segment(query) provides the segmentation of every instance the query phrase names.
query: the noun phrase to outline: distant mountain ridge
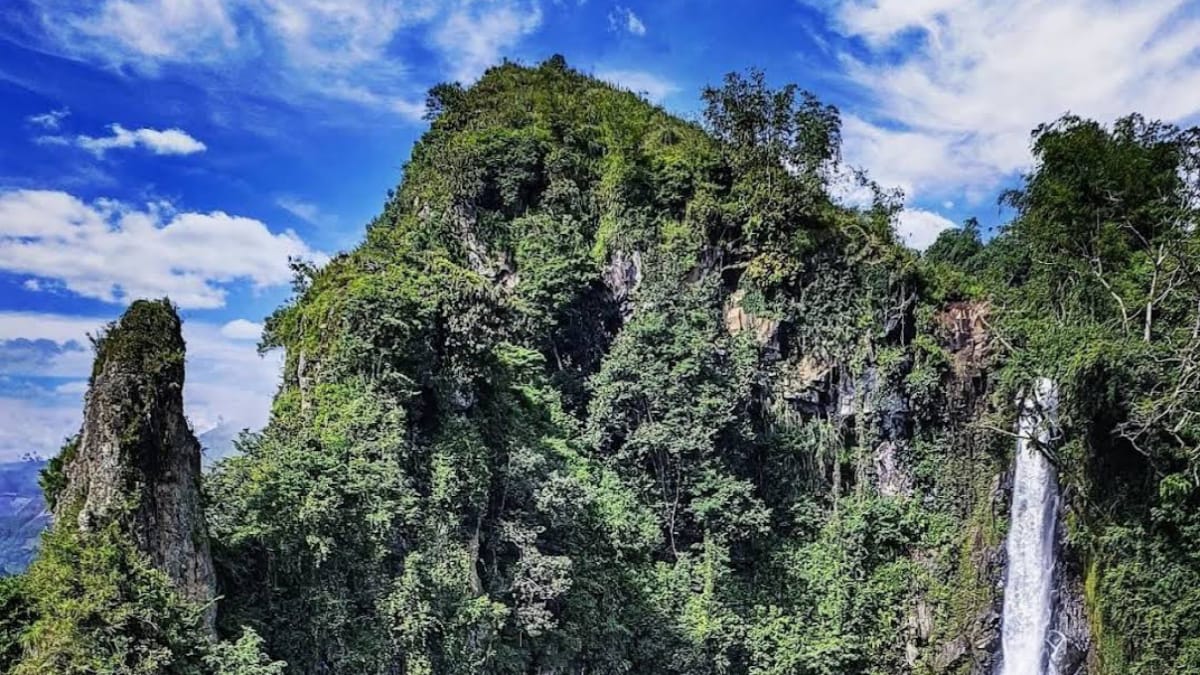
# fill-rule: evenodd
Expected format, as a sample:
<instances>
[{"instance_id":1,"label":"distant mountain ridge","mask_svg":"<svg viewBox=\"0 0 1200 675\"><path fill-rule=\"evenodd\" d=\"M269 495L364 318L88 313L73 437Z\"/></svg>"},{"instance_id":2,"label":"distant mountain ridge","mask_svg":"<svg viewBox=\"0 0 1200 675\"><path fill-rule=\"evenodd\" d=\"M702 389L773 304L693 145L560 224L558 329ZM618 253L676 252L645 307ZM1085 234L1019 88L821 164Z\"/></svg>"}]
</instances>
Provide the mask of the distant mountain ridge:
<instances>
[{"instance_id":1,"label":"distant mountain ridge","mask_svg":"<svg viewBox=\"0 0 1200 675\"><path fill-rule=\"evenodd\" d=\"M41 533L50 524L50 518L38 480L39 473L46 464L42 459L0 463L0 575L16 574L22 572L32 560L37 550Z\"/></svg>"},{"instance_id":2,"label":"distant mountain ridge","mask_svg":"<svg viewBox=\"0 0 1200 675\"><path fill-rule=\"evenodd\" d=\"M41 534L50 524L51 520L38 479L46 463L43 459L0 463L0 576L18 574L24 571L36 554ZM204 452L202 460L206 470L219 460L236 452L235 440L241 431L224 422L198 436Z\"/></svg>"},{"instance_id":3,"label":"distant mountain ridge","mask_svg":"<svg viewBox=\"0 0 1200 675\"><path fill-rule=\"evenodd\" d=\"M242 430L221 419L216 426L204 432L196 435L202 447L202 463L205 470L209 469L216 462L237 452L236 441Z\"/></svg>"}]
</instances>

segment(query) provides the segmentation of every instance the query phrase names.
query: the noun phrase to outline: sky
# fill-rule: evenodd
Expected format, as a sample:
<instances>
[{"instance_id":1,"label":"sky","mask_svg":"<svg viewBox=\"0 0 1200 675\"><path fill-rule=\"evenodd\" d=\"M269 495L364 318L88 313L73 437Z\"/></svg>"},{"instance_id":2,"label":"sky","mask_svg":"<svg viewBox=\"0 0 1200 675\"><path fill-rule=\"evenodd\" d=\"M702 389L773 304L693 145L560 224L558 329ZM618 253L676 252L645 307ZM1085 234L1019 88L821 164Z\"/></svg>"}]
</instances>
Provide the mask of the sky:
<instances>
[{"instance_id":1,"label":"sky","mask_svg":"<svg viewBox=\"0 0 1200 675\"><path fill-rule=\"evenodd\" d=\"M795 83L841 109L844 161L907 196L896 230L914 249L928 246L939 232L973 216L991 228L1005 222L995 197L1030 168L1029 131L1068 112L1108 122L1132 111L1186 126L1200 121L1200 0L1009 0L654 0L6 0L0 19L0 461L53 453L78 427L92 354L88 339L138 297L170 297L182 311L189 353L185 405L196 432L264 425L279 378L281 355L255 350L263 319L290 296L290 257L319 262L356 244L398 180L412 145L423 132L424 92L440 81L469 83L502 58L534 65L558 52L574 67L623 86L684 117L698 118L700 89L730 72L762 67L773 84Z\"/></svg>"}]
</instances>

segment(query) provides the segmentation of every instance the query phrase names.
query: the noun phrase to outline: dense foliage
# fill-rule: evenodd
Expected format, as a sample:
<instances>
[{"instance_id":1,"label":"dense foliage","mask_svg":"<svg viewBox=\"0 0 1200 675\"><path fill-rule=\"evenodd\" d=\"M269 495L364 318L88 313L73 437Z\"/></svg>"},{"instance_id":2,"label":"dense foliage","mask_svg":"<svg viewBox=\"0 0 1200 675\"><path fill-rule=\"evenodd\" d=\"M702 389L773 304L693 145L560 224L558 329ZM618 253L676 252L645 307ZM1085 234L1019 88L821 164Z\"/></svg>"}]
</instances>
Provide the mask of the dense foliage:
<instances>
[{"instance_id":1,"label":"dense foliage","mask_svg":"<svg viewBox=\"0 0 1200 675\"><path fill-rule=\"evenodd\" d=\"M1200 669L1200 562L1192 539L1200 526L1199 428L1197 424L1200 335L1200 130L1182 130L1134 115L1109 128L1071 116L1035 130L1033 148L1037 166L1019 189L1005 196L1018 215L1002 236L989 244L987 254L1002 322L999 328L1013 348L1006 379L1015 385L1035 370L1055 377L1064 387L1066 410L1058 459L1072 502L1071 544L1085 566L1090 618L1097 649L1092 666L1097 673L1187 673Z\"/></svg>"},{"instance_id":2,"label":"dense foliage","mask_svg":"<svg viewBox=\"0 0 1200 675\"><path fill-rule=\"evenodd\" d=\"M220 577L219 643L197 633L196 612L113 533L55 529L27 577L1 587L0 658L26 653L16 671L382 674L536 673L791 674L987 672L995 658L1013 402L1036 376L1052 377L1063 388L1064 412L1052 452L1068 497L1062 594L1081 593L1092 639L1085 667L1095 673L1178 673L1200 669L1200 556L1191 543L1199 532L1200 261L1196 231L1200 135L1130 116L1110 128L1071 116L1034 131L1035 168L1005 199L1016 217L988 242L974 221L944 233L922 257L898 244L892 231L899 199L859 177L874 203L854 209L832 197L832 176L841 175L839 113L791 86L773 90L757 71L705 90L703 123L686 123L627 93L573 71L557 56L536 68L502 64L469 88L443 84L429 93L430 126L363 244L319 269L297 261L294 298L268 319L261 348L286 350L285 373L269 425L206 476L207 517ZM44 478L54 499L62 460Z\"/></svg>"},{"instance_id":3,"label":"dense foliage","mask_svg":"<svg viewBox=\"0 0 1200 675\"><path fill-rule=\"evenodd\" d=\"M792 88L772 90L758 72L706 91L704 125L686 123L552 60L536 68L498 66L468 90L449 84L431 91L432 128L414 150L401 184L359 248L317 270L298 264L295 299L269 319L262 347L286 349L285 382L267 430L241 439L242 454L221 464L206 483L224 590L222 621L253 627L295 672L844 673L933 667L933 643L953 639L992 599L988 574L968 571L974 550L996 542L987 481L1002 461L946 415L909 419L908 380L919 375L929 390L952 376L933 337L915 346L919 261L892 238L895 201L877 188L875 207L859 211L838 205L828 193L841 145L837 111ZM886 495L873 480L880 447L939 465L962 436L982 456L957 465L951 486L933 471ZM913 627L907 614L919 598L940 625ZM966 536L966 525L986 532L981 544ZM954 667L968 667L973 657L959 653Z\"/></svg>"}]
</instances>

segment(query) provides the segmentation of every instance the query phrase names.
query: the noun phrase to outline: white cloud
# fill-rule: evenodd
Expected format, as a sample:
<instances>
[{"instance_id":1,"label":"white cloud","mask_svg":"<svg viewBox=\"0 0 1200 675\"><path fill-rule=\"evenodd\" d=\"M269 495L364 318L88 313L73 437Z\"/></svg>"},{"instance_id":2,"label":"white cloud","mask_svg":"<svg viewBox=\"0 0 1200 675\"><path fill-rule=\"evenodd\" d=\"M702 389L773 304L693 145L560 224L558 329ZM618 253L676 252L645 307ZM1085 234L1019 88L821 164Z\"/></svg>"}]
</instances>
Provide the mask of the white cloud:
<instances>
[{"instance_id":1,"label":"white cloud","mask_svg":"<svg viewBox=\"0 0 1200 675\"><path fill-rule=\"evenodd\" d=\"M257 341L261 335L263 330L263 325L249 321L245 319L235 319L223 325L220 330L221 335L227 338L235 340L246 340Z\"/></svg>"},{"instance_id":2,"label":"white cloud","mask_svg":"<svg viewBox=\"0 0 1200 675\"><path fill-rule=\"evenodd\" d=\"M426 101L422 100L411 100L400 98L396 98L391 101L389 108L394 112L412 121L419 121L423 120L427 111Z\"/></svg>"},{"instance_id":3,"label":"white cloud","mask_svg":"<svg viewBox=\"0 0 1200 675\"><path fill-rule=\"evenodd\" d=\"M631 9L619 5L609 14L608 18L611 30L616 31L626 31L631 34L637 36L644 36L647 32L645 24Z\"/></svg>"},{"instance_id":4,"label":"white cloud","mask_svg":"<svg viewBox=\"0 0 1200 675\"><path fill-rule=\"evenodd\" d=\"M276 205L298 218L312 224L321 224L329 219L320 209L317 205L297 198L286 195L282 195L276 198Z\"/></svg>"},{"instance_id":5,"label":"white cloud","mask_svg":"<svg viewBox=\"0 0 1200 675\"><path fill-rule=\"evenodd\" d=\"M48 341L63 345L76 341L82 345L88 344L87 335L96 333L115 317L86 317L34 312L0 311L0 343L22 339L33 341Z\"/></svg>"},{"instance_id":6,"label":"white cloud","mask_svg":"<svg viewBox=\"0 0 1200 675\"><path fill-rule=\"evenodd\" d=\"M595 73L596 77L607 82L644 95L650 100L656 103L660 103L667 97L679 91L680 87L673 82L660 76L645 71L622 69L613 69L609 70L601 70Z\"/></svg>"},{"instance_id":7,"label":"white cloud","mask_svg":"<svg viewBox=\"0 0 1200 675\"><path fill-rule=\"evenodd\" d=\"M942 231L955 227L954 223L940 214L922 209L906 208L899 214L896 224L897 233L909 247L922 251L931 245Z\"/></svg>"},{"instance_id":8,"label":"white cloud","mask_svg":"<svg viewBox=\"0 0 1200 675\"><path fill-rule=\"evenodd\" d=\"M832 13L841 33L863 39L867 56L841 55L850 80L865 90L870 104L845 120L846 159L866 167L881 183L898 185L921 197L964 195L970 201L993 195L998 183L1030 165L1029 132L1037 124L1052 121L1067 111L1108 121L1133 111L1172 121L1192 120L1200 111L1200 21L1184 0L1151 0L1134 4L1117 0L1018 0L1006 4L981 0L843 0Z\"/></svg>"},{"instance_id":9,"label":"white cloud","mask_svg":"<svg viewBox=\"0 0 1200 675\"><path fill-rule=\"evenodd\" d=\"M271 400L278 386L282 369L283 353L277 349L259 357L255 341L228 337L222 333L222 327L202 322L184 322L184 336L188 347L187 376L184 394L188 415L198 434L224 423L234 428L260 428L268 421Z\"/></svg>"},{"instance_id":10,"label":"white cloud","mask_svg":"<svg viewBox=\"0 0 1200 675\"><path fill-rule=\"evenodd\" d=\"M536 30L541 25L542 15L538 4L521 5L504 2L492 4L481 4L475 7L460 7L451 13L441 26L433 33L433 43L451 65L451 75L464 84L474 80L489 66L494 65L502 55L522 38Z\"/></svg>"},{"instance_id":11,"label":"white cloud","mask_svg":"<svg viewBox=\"0 0 1200 675\"><path fill-rule=\"evenodd\" d=\"M30 116L26 119L29 123L47 130L55 130L59 129L62 120L69 116L70 112L68 109L64 108L59 110L52 110L45 113Z\"/></svg>"},{"instance_id":12,"label":"white cloud","mask_svg":"<svg viewBox=\"0 0 1200 675\"><path fill-rule=\"evenodd\" d=\"M402 27L429 20L436 14L437 3L432 1L358 0L343 0L336 2L325 0L263 0L261 4L264 18L292 62L311 68L336 69L372 62L380 56Z\"/></svg>"},{"instance_id":13,"label":"white cloud","mask_svg":"<svg viewBox=\"0 0 1200 675\"><path fill-rule=\"evenodd\" d=\"M108 0L91 5L92 12L69 11L58 1L44 3L43 22L63 40L89 39L90 44L80 44L77 48L101 51L118 63L144 64L165 61L191 60L212 62L219 59L238 45L240 37L230 11L230 3L220 0Z\"/></svg>"},{"instance_id":14,"label":"white cloud","mask_svg":"<svg viewBox=\"0 0 1200 675\"><path fill-rule=\"evenodd\" d=\"M177 212L167 203L152 203L140 208L105 199L89 204L65 192L20 190L0 193L0 270L52 280L78 295L110 302L123 302L131 298L168 296L183 308L210 308L224 306L227 284L245 280L260 288L288 283L291 279L288 257L301 257L320 261L324 257L309 248L293 231L273 233L260 221L216 211L208 213Z\"/></svg>"},{"instance_id":15,"label":"white cloud","mask_svg":"<svg viewBox=\"0 0 1200 675\"><path fill-rule=\"evenodd\" d=\"M57 394L82 396L87 391L87 380L83 379L77 379L66 382L55 387L54 392Z\"/></svg>"},{"instance_id":16,"label":"white cloud","mask_svg":"<svg viewBox=\"0 0 1200 675\"><path fill-rule=\"evenodd\" d=\"M8 394L0 398L0 460L15 458L32 451L47 456L57 451L63 439L77 430L82 417L82 399L94 354L86 347L87 337L116 317L85 317L44 313L0 311L0 372L6 375L64 378L68 380L34 398ZM261 428L269 417L270 402L278 386L283 358L278 350L260 358L252 341L224 335L227 325L184 320L183 330L187 348L187 372L184 394L186 412L198 434L223 423L233 428ZM21 355L35 344L46 358L29 360Z\"/></svg>"},{"instance_id":17,"label":"white cloud","mask_svg":"<svg viewBox=\"0 0 1200 675\"><path fill-rule=\"evenodd\" d=\"M130 130L115 122L108 127L112 134L104 137L94 137L83 135L75 137L71 143L92 153L98 157L103 157L106 151L113 149L128 149L142 146L157 155L188 155L204 151L206 146L183 130L175 128L160 130L145 128ZM61 142L63 137L45 137L45 141L53 143Z\"/></svg>"},{"instance_id":18,"label":"white cloud","mask_svg":"<svg viewBox=\"0 0 1200 675\"><path fill-rule=\"evenodd\" d=\"M17 339L0 341L0 377L25 377L32 376L61 378L77 377L80 372L86 373L93 356L86 342L69 341L61 343L49 340L32 340L24 338Z\"/></svg>"},{"instance_id":19,"label":"white cloud","mask_svg":"<svg viewBox=\"0 0 1200 675\"><path fill-rule=\"evenodd\" d=\"M43 49L75 58L104 62L118 70L155 74L167 65L197 67L205 82L220 78L230 87L253 87L255 91L298 103L315 100L336 101L369 107L417 121L425 111L421 96L430 84L448 75L468 82L511 51L523 38L541 26L540 0L337 0L98 0L84 4L73 0L33 0L41 18ZM414 75L396 46L424 42L434 49L442 64L442 73L426 67Z\"/></svg>"},{"instance_id":20,"label":"white cloud","mask_svg":"<svg viewBox=\"0 0 1200 675\"><path fill-rule=\"evenodd\" d=\"M57 453L65 439L78 431L81 421L81 403L69 401L51 403L7 396L0 398L0 462L15 461L29 454L49 458Z\"/></svg>"}]
</instances>

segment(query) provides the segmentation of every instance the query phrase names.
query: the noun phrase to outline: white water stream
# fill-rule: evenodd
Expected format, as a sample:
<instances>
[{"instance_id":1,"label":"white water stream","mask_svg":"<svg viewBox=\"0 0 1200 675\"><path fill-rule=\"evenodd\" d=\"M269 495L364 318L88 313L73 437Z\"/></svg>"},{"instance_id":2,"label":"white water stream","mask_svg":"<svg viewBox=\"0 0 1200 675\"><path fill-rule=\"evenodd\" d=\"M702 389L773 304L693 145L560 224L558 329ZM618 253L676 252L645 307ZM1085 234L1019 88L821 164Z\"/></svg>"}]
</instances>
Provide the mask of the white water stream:
<instances>
[{"instance_id":1,"label":"white water stream","mask_svg":"<svg viewBox=\"0 0 1200 675\"><path fill-rule=\"evenodd\" d=\"M1057 385L1045 378L1038 380L1034 395L1023 400L1020 413L1010 525L1006 541L1007 567L1004 595L1002 631L1002 675L1057 675L1051 654L1051 631L1055 558L1055 535L1058 504L1058 486L1054 468L1038 446L1048 446L1055 421L1058 399Z\"/></svg>"}]
</instances>

